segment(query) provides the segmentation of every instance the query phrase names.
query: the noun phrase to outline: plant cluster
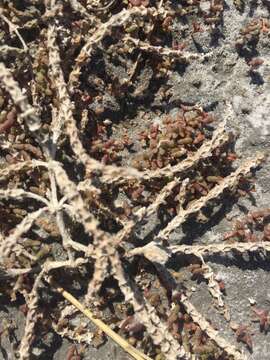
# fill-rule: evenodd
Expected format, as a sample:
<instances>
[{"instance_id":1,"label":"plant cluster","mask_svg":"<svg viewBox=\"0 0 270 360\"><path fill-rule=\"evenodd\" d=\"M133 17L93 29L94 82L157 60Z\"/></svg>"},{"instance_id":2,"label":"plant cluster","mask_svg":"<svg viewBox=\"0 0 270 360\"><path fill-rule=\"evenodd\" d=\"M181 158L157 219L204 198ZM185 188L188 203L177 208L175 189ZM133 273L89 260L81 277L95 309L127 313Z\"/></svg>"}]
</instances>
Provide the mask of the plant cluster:
<instances>
[{"instance_id":1,"label":"plant cluster","mask_svg":"<svg viewBox=\"0 0 270 360\"><path fill-rule=\"evenodd\" d=\"M227 103L223 121L215 121L212 113L198 106L181 104L176 114L164 114L158 123L153 123L136 138L126 133L122 138L113 136L113 123L124 121L125 109L137 106L144 99L150 99L157 82L162 81L177 64L204 60L211 55L188 51L184 46L164 46L168 41L173 44L172 23L177 16L187 16L198 10L198 20L211 30L220 24L224 4L218 0L211 1L208 9L202 1L184 1L175 6L169 1L109 1L16 0L4 2L0 15L3 28L1 32L0 95L0 186L1 215L0 232L0 262L1 292L25 317L24 332L19 342L11 336L17 328L12 322L2 325L1 335L11 337L13 355L23 360L41 356L41 343L49 340L49 332L86 344L100 346L104 341L104 329L121 344L118 333L126 337L137 359L191 359L194 355L204 359L243 359L241 352L222 337L192 304L185 289L166 265L170 258L192 256L191 267L193 275L201 276L206 283L216 305L225 312L224 296L225 286L207 263L207 254L269 250L268 209L252 213L226 237L235 240L207 245L170 245L170 235L189 220L207 222L224 196L247 196L253 188L253 172L264 160L264 154L256 154L239 164L233 148L233 138L226 128L226 118L233 116L231 105ZM154 215L158 217L157 230L142 239L137 239L136 230ZM264 332L268 327L268 314L255 307L254 311ZM142 148L141 154L133 154L133 166L127 166L123 160L126 152L131 154L136 143ZM66 359L80 360L85 349L72 346ZM246 327L236 330L237 340L247 342ZM83 305L74 307L66 290L78 297ZM87 307L94 313L87 316L99 327L95 330L84 317ZM192 23L188 36L199 29L199 24ZM263 238L253 237L253 225L254 232L263 231ZM138 347L148 355L143 355L132 347ZM101 320L116 332L109 332Z\"/></svg>"}]
</instances>

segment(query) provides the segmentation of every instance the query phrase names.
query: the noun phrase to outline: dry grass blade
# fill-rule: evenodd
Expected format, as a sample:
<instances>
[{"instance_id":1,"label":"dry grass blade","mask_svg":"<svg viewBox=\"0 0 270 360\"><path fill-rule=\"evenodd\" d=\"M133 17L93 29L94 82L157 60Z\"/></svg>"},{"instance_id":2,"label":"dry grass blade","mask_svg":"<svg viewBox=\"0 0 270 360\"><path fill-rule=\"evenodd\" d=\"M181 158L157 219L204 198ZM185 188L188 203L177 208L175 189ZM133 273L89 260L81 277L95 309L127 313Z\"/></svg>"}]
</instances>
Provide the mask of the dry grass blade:
<instances>
[{"instance_id":1,"label":"dry grass blade","mask_svg":"<svg viewBox=\"0 0 270 360\"><path fill-rule=\"evenodd\" d=\"M140 360L151 360L151 358L141 352L129 344L129 343L116 333L108 326L101 320L94 317L93 313L82 304L74 297L68 292L59 286L56 286L56 290L67 300L86 316L89 319L100 329L108 336L120 346L135 359Z\"/></svg>"}]
</instances>

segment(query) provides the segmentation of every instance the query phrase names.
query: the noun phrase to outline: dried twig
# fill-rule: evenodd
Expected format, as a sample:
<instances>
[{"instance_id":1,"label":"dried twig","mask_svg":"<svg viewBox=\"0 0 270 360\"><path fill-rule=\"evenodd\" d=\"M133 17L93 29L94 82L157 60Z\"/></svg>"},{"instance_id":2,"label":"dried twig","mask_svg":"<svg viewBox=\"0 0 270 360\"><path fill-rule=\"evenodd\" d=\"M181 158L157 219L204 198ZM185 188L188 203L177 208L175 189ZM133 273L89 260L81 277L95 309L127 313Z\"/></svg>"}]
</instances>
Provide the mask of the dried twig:
<instances>
[{"instance_id":1,"label":"dried twig","mask_svg":"<svg viewBox=\"0 0 270 360\"><path fill-rule=\"evenodd\" d=\"M94 317L93 313L82 304L74 297L70 293L66 291L58 285L52 284L58 292L67 300L72 304L88 318L99 328L120 346L135 359L140 360L151 360L151 358L141 352L132 346L120 336L116 333L101 320Z\"/></svg>"},{"instance_id":2,"label":"dried twig","mask_svg":"<svg viewBox=\"0 0 270 360\"><path fill-rule=\"evenodd\" d=\"M248 160L236 170L231 174L229 175L211 190L210 190L208 194L193 202L191 206L186 209L180 209L179 213L169 223L158 235L158 238L164 239L168 239L170 233L182 224L191 215L196 213L202 209L211 200L216 199L227 189L231 190L235 188L238 182L240 177L244 176L249 173L251 169L259 165L264 159L264 155L258 153L257 156Z\"/></svg>"}]
</instances>

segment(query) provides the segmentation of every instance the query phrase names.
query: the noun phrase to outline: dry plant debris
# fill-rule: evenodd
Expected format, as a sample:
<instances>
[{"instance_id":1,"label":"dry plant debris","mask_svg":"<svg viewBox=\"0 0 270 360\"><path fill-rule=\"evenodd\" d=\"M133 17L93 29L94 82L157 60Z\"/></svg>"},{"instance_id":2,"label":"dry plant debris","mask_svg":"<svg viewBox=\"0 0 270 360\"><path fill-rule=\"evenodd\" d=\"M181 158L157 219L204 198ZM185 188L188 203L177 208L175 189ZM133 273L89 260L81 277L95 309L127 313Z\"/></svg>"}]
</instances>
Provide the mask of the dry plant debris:
<instances>
[{"instance_id":1,"label":"dry plant debris","mask_svg":"<svg viewBox=\"0 0 270 360\"><path fill-rule=\"evenodd\" d=\"M164 46L165 38L171 37L174 18L198 12L200 16L192 23L191 34L207 29L212 32L222 21L223 1L214 0L209 7L201 1L183 1L176 8L168 1L97 1L25 0L20 3L16 1L3 1L0 17L1 25L0 102L1 190L0 257L1 277L5 282L0 291L13 302L24 299L19 309L25 315L25 329L20 343L14 350L20 359L31 359L33 349L42 336L52 330L77 342L102 344L102 333L93 330L87 321L78 325L76 307L70 307L70 302L95 321L102 331L108 332L136 358L175 359L245 359L244 354L224 339L191 303L184 289L180 290L175 279L166 267L167 260L175 256L192 256L198 260L190 268L193 274L205 280L216 304L225 309L224 286L207 263L208 254L270 250L269 209L252 212L244 219L236 222L231 232L224 235L224 242L207 245L170 245L170 235L189 220L206 224L224 195L243 196L253 191L253 172L264 160L262 153L237 164L237 156L233 149L233 136L226 131L226 120L232 113L229 102L221 122L200 106L181 104L175 114L165 114L133 138L127 133L117 139L112 134L113 117L106 104L116 98L122 103L127 93L130 100L143 99L151 82L163 78L176 64L203 61L212 54L191 53L184 45L173 41L171 48ZM259 19L242 30L236 47L241 50L270 30L266 19ZM158 232L142 240L136 239L136 229L154 215L159 217ZM246 327L240 326L236 331L237 341L243 341L252 349L251 337ZM263 332L268 330L268 312L254 308ZM69 359L82 357L73 346L68 355ZM144 66L147 70L146 83L139 79ZM131 155L135 143L142 149L140 154ZM131 166L125 163L125 153L133 157ZM1 336L14 328L8 326L1 329ZM122 74L115 73L115 63L120 64ZM114 306L115 317L104 310ZM261 62L253 60L252 67L259 66ZM79 295L79 303L69 292ZM140 355L135 346L149 356ZM57 295L60 290L66 301ZM121 337L127 337L130 346Z\"/></svg>"}]
</instances>

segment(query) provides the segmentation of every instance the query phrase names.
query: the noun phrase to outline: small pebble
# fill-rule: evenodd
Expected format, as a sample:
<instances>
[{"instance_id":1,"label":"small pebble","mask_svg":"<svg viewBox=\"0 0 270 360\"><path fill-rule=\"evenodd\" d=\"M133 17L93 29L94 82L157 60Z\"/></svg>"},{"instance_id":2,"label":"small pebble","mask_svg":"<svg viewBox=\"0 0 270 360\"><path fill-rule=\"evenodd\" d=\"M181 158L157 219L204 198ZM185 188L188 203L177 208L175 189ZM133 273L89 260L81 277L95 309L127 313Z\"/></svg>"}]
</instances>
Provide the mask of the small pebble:
<instances>
[{"instance_id":1,"label":"small pebble","mask_svg":"<svg viewBox=\"0 0 270 360\"><path fill-rule=\"evenodd\" d=\"M250 305L255 305L256 304L256 300L253 298L248 298Z\"/></svg>"},{"instance_id":2,"label":"small pebble","mask_svg":"<svg viewBox=\"0 0 270 360\"><path fill-rule=\"evenodd\" d=\"M112 125L112 121L110 119L106 119L103 121L104 125L108 126Z\"/></svg>"}]
</instances>

